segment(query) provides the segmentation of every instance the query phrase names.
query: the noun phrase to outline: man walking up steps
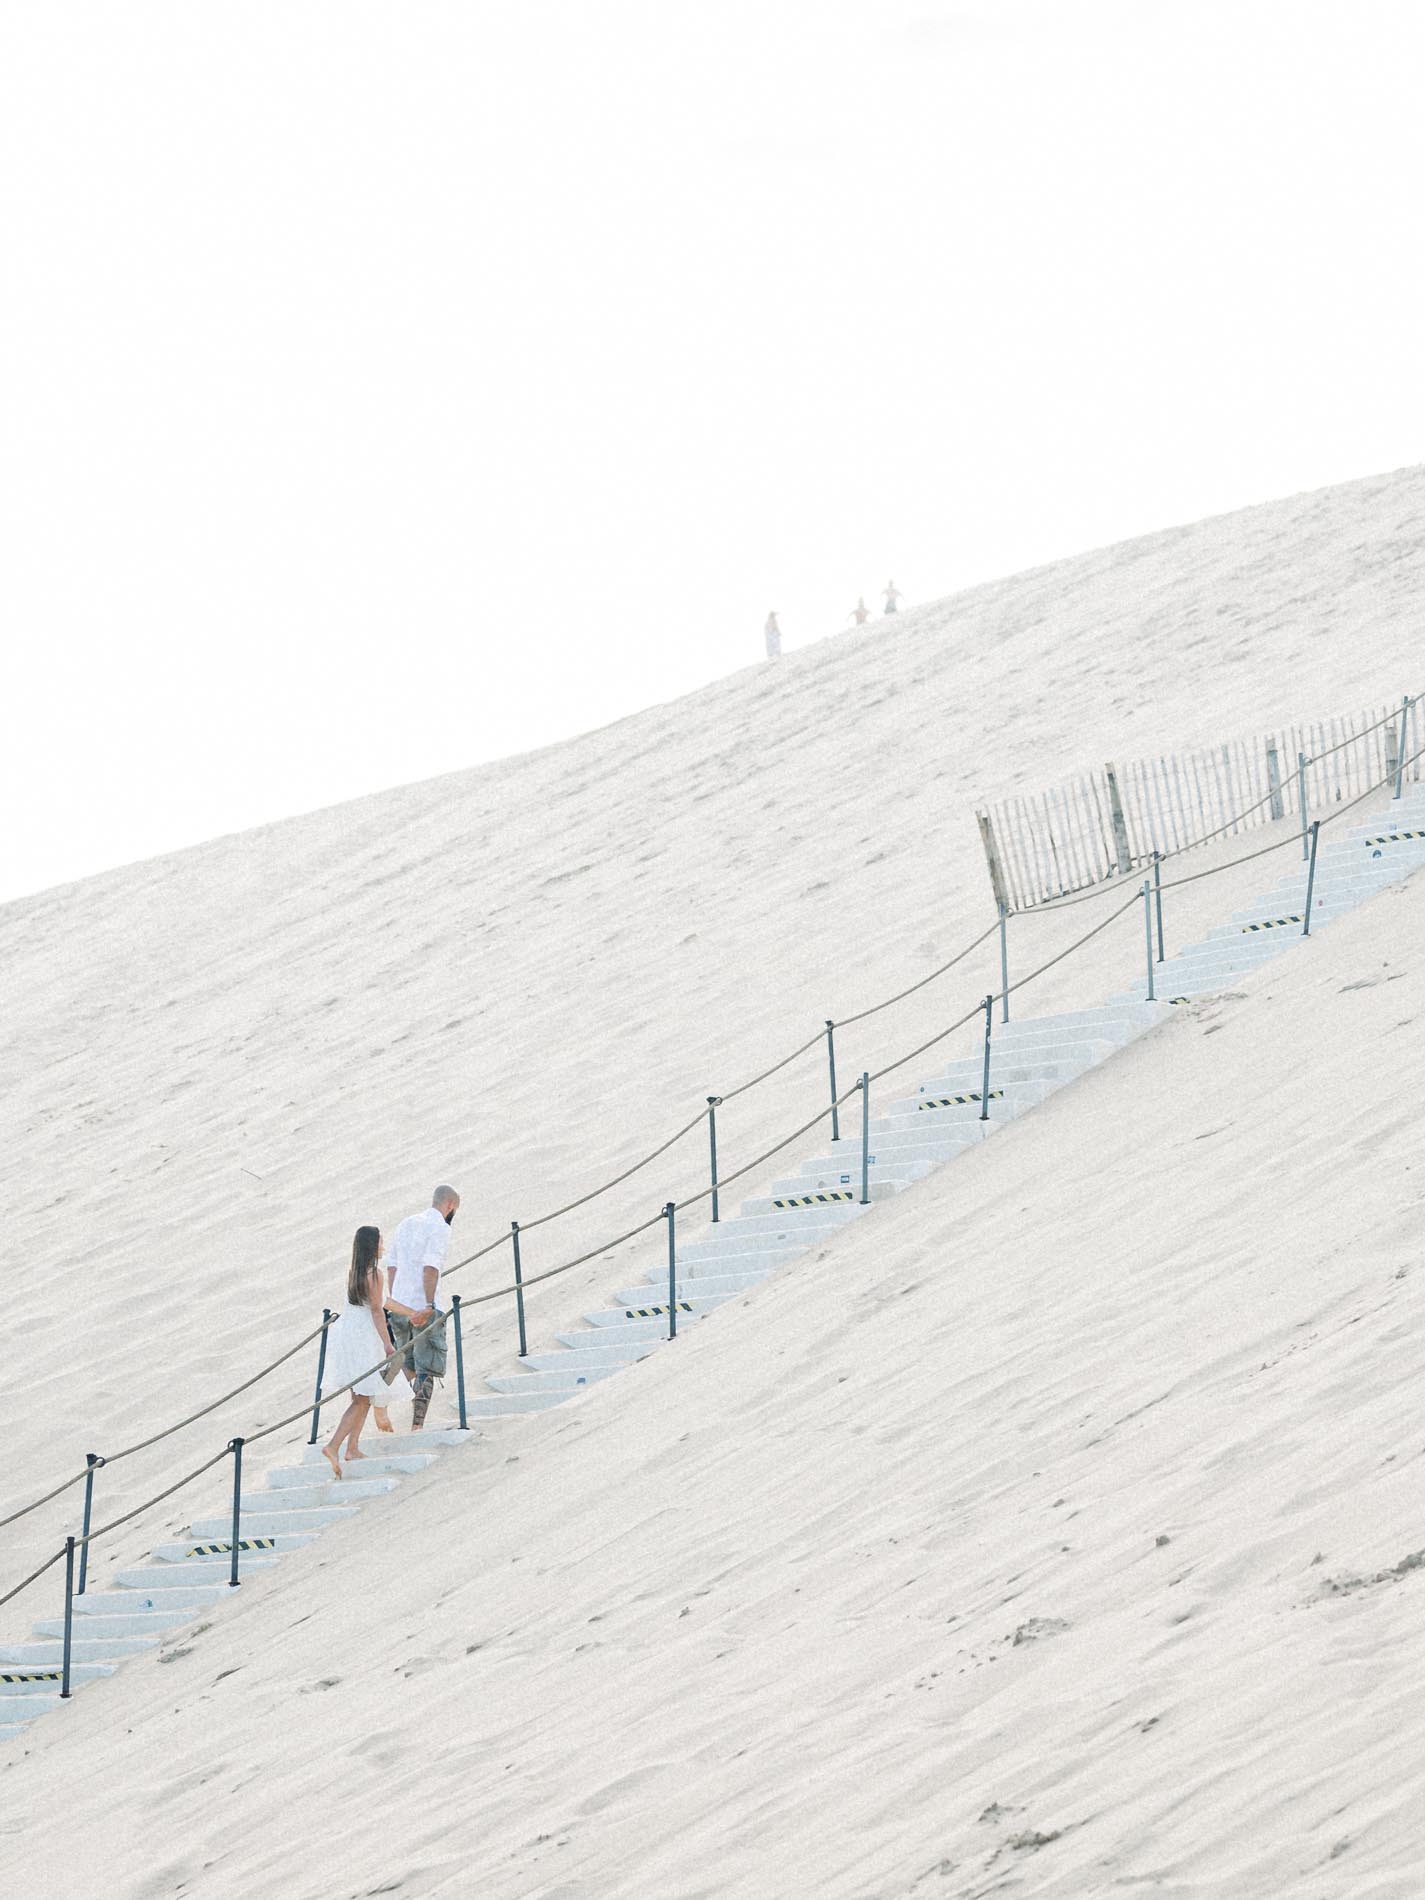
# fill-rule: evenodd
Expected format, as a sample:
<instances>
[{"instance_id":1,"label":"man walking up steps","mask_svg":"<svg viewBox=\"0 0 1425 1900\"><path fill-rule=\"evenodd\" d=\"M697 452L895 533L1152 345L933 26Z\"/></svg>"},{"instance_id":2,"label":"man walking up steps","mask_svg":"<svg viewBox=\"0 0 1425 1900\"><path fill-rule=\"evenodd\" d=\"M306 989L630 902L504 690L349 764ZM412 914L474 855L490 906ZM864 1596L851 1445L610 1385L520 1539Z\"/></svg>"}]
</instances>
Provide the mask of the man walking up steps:
<instances>
[{"instance_id":1,"label":"man walking up steps","mask_svg":"<svg viewBox=\"0 0 1425 1900\"><path fill-rule=\"evenodd\" d=\"M394 1349L401 1354L400 1365L414 1380L413 1432L423 1427L436 1381L445 1375L447 1349L444 1311L439 1298L439 1283L449 1247L449 1228L461 1201L457 1192L445 1184L436 1188L429 1209L400 1221L392 1240L393 1272L387 1309ZM436 1323L423 1333L421 1329L434 1317Z\"/></svg>"}]
</instances>

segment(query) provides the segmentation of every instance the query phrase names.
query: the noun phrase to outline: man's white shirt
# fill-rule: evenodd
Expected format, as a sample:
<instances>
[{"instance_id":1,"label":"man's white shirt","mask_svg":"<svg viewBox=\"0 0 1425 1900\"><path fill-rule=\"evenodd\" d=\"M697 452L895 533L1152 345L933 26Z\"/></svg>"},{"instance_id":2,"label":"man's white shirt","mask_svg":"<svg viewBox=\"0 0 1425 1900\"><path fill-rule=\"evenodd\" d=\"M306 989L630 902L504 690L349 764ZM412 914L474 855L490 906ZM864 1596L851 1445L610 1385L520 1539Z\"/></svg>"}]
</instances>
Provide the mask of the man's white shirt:
<instances>
[{"instance_id":1,"label":"man's white shirt","mask_svg":"<svg viewBox=\"0 0 1425 1900\"><path fill-rule=\"evenodd\" d=\"M396 1228L391 1247L391 1260L396 1268L390 1296L395 1302L418 1311L425 1307L424 1270L431 1266L437 1271L436 1294L431 1303L439 1308L439 1275L447 1256L450 1238L450 1229L441 1213L432 1206L421 1213L403 1219Z\"/></svg>"}]
</instances>

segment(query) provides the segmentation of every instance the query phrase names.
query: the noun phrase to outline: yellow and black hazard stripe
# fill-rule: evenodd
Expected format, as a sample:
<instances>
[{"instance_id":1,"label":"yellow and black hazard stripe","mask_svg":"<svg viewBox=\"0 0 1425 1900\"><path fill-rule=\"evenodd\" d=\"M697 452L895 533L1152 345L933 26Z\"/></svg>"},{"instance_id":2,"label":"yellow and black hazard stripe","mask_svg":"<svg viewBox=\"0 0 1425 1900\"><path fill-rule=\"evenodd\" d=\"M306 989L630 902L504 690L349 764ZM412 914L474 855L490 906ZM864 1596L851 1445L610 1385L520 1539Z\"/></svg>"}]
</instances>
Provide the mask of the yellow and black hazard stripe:
<instances>
[{"instance_id":1,"label":"yellow and black hazard stripe","mask_svg":"<svg viewBox=\"0 0 1425 1900\"><path fill-rule=\"evenodd\" d=\"M1244 934L1261 931L1284 926L1304 923L1303 915L1295 914L1289 916L1257 921L1243 925L1240 930Z\"/></svg>"},{"instance_id":2,"label":"yellow and black hazard stripe","mask_svg":"<svg viewBox=\"0 0 1425 1900\"><path fill-rule=\"evenodd\" d=\"M20 1684L62 1681L62 1670L48 1670L0 1673L0 1683L11 1684Z\"/></svg>"},{"instance_id":3,"label":"yellow and black hazard stripe","mask_svg":"<svg viewBox=\"0 0 1425 1900\"><path fill-rule=\"evenodd\" d=\"M1393 842L1409 840L1425 840L1425 831L1399 831L1372 838L1368 838L1365 842L1367 848Z\"/></svg>"},{"instance_id":4,"label":"yellow and black hazard stripe","mask_svg":"<svg viewBox=\"0 0 1425 1900\"><path fill-rule=\"evenodd\" d=\"M818 1205L850 1202L856 1198L851 1190L832 1190L801 1196L773 1199L772 1207L777 1210L793 1209Z\"/></svg>"},{"instance_id":5,"label":"yellow and black hazard stripe","mask_svg":"<svg viewBox=\"0 0 1425 1900\"><path fill-rule=\"evenodd\" d=\"M929 1098L918 1103L918 1110L938 1109L956 1105L965 1105L984 1102L984 1096L979 1092L971 1092L952 1096ZM989 1100L1001 1099L1004 1093L1003 1089L992 1089L989 1093Z\"/></svg>"},{"instance_id":6,"label":"yellow and black hazard stripe","mask_svg":"<svg viewBox=\"0 0 1425 1900\"><path fill-rule=\"evenodd\" d=\"M636 1309L625 1309L625 1318L655 1318L665 1316L670 1309L665 1305L657 1305ZM691 1303L681 1299L677 1304L677 1311L691 1313Z\"/></svg>"},{"instance_id":7,"label":"yellow and black hazard stripe","mask_svg":"<svg viewBox=\"0 0 1425 1900\"><path fill-rule=\"evenodd\" d=\"M234 1548L231 1541L194 1546L184 1552L185 1559L219 1555L231 1555ZM239 1552L247 1552L274 1549L276 1541L275 1537L259 1538L240 1540L236 1547Z\"/></svg>"}]
</instances>

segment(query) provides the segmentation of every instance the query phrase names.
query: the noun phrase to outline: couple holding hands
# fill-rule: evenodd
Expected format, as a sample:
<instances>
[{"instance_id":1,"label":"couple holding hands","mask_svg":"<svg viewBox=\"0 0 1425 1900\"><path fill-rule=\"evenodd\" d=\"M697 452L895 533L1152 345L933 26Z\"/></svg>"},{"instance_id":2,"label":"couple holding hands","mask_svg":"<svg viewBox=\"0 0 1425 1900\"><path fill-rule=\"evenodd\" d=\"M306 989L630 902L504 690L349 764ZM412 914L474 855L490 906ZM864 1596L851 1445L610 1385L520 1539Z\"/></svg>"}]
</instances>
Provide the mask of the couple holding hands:
<instances>
[{"instance_id":1,"label":"couple holding hands","mask_svg":"<svg viewBox=\"0 0 1425 1900\"><path fill-rule=\"evenodd\" d=\"M402 1372L413 1389L412 1432L422 1429L437 1379L444 1376L446 1360L445 1314L438 1297L440 1276L448 1253L450 1225L461 1200L454 1188L438 1186L427 1209L402 1221L394 1231L389 1264L382 1271L383 1243L379 1228L363 1224L355 1233L344 1308L329 1327L322 1381L323 1397L351 1385L350 1400L322 1454L339 1480L343 1463L365 1458L358 1443L368 1412L374 1409L379 1431L392 1431L388 1410L389 1388ZM438 1323L421 1332L433 1318Z\"/></svg>"}]
</instances>

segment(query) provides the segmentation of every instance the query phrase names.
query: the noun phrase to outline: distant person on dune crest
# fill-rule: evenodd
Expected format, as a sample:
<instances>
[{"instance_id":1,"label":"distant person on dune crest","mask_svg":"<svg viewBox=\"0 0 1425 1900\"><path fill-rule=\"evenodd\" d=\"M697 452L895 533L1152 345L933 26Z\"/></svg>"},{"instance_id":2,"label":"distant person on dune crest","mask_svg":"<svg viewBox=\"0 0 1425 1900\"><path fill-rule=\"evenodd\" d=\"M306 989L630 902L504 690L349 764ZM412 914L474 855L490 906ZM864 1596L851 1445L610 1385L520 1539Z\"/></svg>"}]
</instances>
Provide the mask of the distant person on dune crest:
<instances>
[{"instance_id":1,"label":"distant person on dune crest","mask_svg":"<svg viewBox=\"0 0 1425 1900\"><path fill-rule=\"evenodd\" d=\"M387 1309L395 1349L401 1356L401 1366L415 1383L411 1431L419 1431L424 1424L436 1382L445 1375L447 1348L444 1311L439 1300L439 1283L449 1247L449 1227L460 1204L460 1195L446 1184L436 1188L430 1207L398 1224L392 1243L393 1270ZM437 1323L423 1330L433 1318Z\"/></svg>"},{"instance_id":2,"label":"distant person on dune crest","mask_svg":"<svg viewBox=\"0 0 1425 1900\"><path fill-rule=\"evenodd\" d=\"M772 612L768 615L764 630L766 645L766 657L770 660L781 656L781 634L776 613Z\"/></svg>"},{"instance_id":3,"label":"distant person on dune crest","mask_svg":"<svg viewBox=\"0 0 1425 1900\"><path fill-rule=\"evenodd\" d=\"M856 606L848 616L858 627L863 625L871 618L870 611L865 605L864 596L860 596Z\"/></svg>"},{"instance_id":4,"label":"distant person on dune crest","mask_svg":"<svg viewBox=\"0 0 1425 1900\"><path fill-rule=\"evenodd\" d=\"M382 1240L379 1228L365 1224L355 1231L344 1306L328 1330L322 1373L322 1396L351 1387L349 1401L323 1454L338 1479L343 1478L342 1463L366 1457L359 1447L360 1434L372 1402L383 1397L386 1390L380 1367L392 1349L382 1305L383 1278L381 1270Z\"/></svg>"},{"instance_id":5,"label":"distant person on dune crest","mask_svg":"<svg viewBox=\"0 0 1425 1900\"><path fill-rule=\"evenodd\" d=\"M904 596L896 588L893 581L888 581L885 593L884 613L888 615L896 613L898 609L898 602Z\"/></svg>"}]
</instances>

